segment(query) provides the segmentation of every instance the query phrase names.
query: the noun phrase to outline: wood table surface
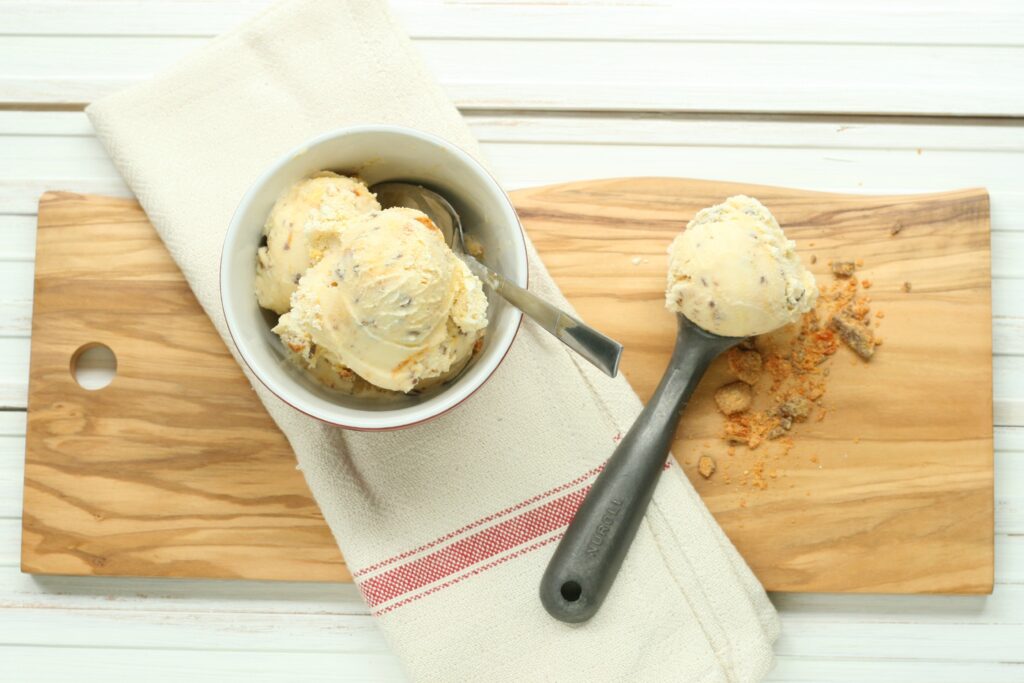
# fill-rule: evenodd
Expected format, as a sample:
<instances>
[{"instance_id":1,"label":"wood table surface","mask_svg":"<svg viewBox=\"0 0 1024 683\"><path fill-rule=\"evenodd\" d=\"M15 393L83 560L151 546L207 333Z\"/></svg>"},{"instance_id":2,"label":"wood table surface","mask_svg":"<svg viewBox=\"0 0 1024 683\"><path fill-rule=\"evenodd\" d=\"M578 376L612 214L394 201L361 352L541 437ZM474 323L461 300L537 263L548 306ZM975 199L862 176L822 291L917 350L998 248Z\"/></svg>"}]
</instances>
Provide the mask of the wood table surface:
<instances>
[{"instance_id":1,"label":"wood table surface","mask_svg":"<svg viewBox=\"0 0 1024 683\"><path fill-rule=\"evenodd\" d=\"M473 129L503 184L510 189L588 178L651 175L720 179L839 192L914 193L985 185L991 193L994 367L996 587L989 597L772 595L784 624L770 681L1024 681L1024 184L1024 86L1024 4L1013 0L903 0L832 3L743 0L692 2L570 2L395 0L394 11ZM150 76L270 3L265 0L0 0L0 679L20 681L164 680L221 681L402 680L401 670L352 585L35 577L20 573L18 564L36 205L44 189L129 195L80 109L96 98Z\"/></svg>"}]
</instances>

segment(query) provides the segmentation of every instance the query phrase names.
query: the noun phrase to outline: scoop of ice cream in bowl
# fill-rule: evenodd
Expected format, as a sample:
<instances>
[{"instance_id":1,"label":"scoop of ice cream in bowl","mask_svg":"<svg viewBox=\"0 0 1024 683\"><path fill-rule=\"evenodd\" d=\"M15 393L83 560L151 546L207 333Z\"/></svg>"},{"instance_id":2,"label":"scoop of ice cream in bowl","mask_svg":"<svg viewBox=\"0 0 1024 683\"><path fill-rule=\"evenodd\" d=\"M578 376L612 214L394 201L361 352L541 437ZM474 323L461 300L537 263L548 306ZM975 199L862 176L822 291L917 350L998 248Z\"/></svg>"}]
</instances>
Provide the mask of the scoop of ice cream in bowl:
<instances>
[{"instance_id":1,"label":"scoop of ice cream in bowl","mask_svg":"<svg viewBox=\"0 0 1024 683\"><path fill-rule=\"evenodd\" d=\"M516 284L526 286L527 264L524 234L507 195L479 163L452 144L422 132L394 126L366 126L337 130L305 143L272 165L244 196L228 228L221 263L221 296L228 328L242 360L268 389L298 410L325 421L352 429L393 429L420 423L454 408L476 391L493 373L509 350L521 320L521 312L487 291L452 250L430 217L412 208L381 208L369 186L395 180L414 182L439 192L451 203L482 248L485 261Z\"/></svg>"},{"instance_id":2,"label":"scoop of ice cream in bowl","mask_svg":"<svg viewBox=\"0 0 1024 683\"><path fill-rule=\"evenodd\" d=\"M422 212L406 208L392 208L325 224L315 221L307 224L307 237L313 246L311 260L318 258L304 273L291 296L291 307L273 328L290 352L297 353L314 371L321 358L337 369L340 380L355 376L365 381L366 388L353 387L352 394L372 391L381 400L399 398L385 392L420 392L455 375L464 367L485 336L488 303L480 282L445 244L438 228ZM343 388L331 378L322 380L334 388Z\"/></svg>"}]
</instances>

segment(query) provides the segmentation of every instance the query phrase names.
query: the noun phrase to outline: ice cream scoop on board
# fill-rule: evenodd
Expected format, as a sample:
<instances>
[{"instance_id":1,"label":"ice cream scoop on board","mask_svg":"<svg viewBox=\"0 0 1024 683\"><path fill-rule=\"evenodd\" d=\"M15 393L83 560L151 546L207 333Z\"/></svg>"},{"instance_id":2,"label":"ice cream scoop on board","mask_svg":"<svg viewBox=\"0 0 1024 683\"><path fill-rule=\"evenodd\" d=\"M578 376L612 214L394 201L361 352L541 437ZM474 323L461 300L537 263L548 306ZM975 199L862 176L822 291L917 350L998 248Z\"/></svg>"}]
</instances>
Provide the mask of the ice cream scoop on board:
<instances>
[{"instance_id":1,"label":"ice cream scoop on board","mask_svg":"<svg viewBox=\"0 0 1024 683\"><path fill-rule=\"evenodd\" d=\"M792 241L788 240L773 215L755 198L736 196L699 212L670 246L666 307L677 314L677 337L671 360L655 393L616 448L566 531L541 580L540 597L545 609L559 621L584 622L597 612L612 584L645 513L666 460L682 410L713 359L747 337L772 331L796 320L814 305L818 291L812 274L803 267Z\"/></svg>"}]
</instances>

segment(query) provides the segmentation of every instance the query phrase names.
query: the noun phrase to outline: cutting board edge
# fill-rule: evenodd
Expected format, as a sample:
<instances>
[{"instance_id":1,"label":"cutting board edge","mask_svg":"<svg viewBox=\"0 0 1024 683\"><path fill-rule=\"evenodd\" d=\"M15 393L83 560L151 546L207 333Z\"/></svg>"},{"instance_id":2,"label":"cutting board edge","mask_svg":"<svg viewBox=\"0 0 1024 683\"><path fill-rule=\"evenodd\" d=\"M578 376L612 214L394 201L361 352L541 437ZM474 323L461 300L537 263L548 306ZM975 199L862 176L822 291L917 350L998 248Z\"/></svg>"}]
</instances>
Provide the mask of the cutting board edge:
<instances>
[{"instance_id":1,"label":"cutting board edge","mask_svg":"<svg viewBox=\"0 0 1024 683\"><path fill-rule=\"evenodd\" d=\"M751 183L740 181L653 175L651 176L617 176L571 181L519 188L508 191L509 196L524 195L549 190L556 190L586 184L617 184L640 181L667 182L681 181L689 183L712 185L739 186L749 189L788 192L795 192L823 199L871 199L918 200L940 198L948 198L959 195L985 197L985 217L990 215L991 196L987 186L979 185L916 193L877 193L871 192L857 193L791 188L761 183Z\"/></svg>"}]
</instances>

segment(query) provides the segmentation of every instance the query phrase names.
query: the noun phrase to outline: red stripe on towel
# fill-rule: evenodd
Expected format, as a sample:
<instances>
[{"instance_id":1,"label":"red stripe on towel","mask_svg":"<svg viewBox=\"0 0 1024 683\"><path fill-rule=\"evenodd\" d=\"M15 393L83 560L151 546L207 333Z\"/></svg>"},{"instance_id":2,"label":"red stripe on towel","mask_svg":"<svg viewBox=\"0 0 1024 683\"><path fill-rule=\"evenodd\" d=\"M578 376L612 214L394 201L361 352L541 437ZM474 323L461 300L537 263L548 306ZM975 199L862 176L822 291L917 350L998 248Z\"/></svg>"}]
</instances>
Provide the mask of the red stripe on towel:
<instances>
[{"instance_id":1,"label":"red stripe on towel","mask_svg":"<svg viewBox=\"0 0 1024 683\"><path fill-rule=\"evenodd\" d=\"M538 542L533 541L568 525L590 490L590 484L528 510L519 512L529 506L582 483L594 477L605 468L603 464L573 480L453 531L431 542L360 570L353 574L366 601L376 615L382 615L453 585L560 539L563 534L557 534ZM466 536L468 531L504 517L508 519ZM397 563L401 564L370 578L362 578L374 571ZM430 553L410 560L414 556L448 541L452 542ZM664 470L671 469L671 462L666 462Z\"/></svg>"},{"instance_id":2,"label":"red stripe on towel","mask_svg":"<svg viewBox=\"0 0 1024 683\"><path fill-rule=\"evenodd\" d=\"M418 594L410 596L379 610L373 612L373 616L380 616L439 591L449 587L466 579L484 572L492 568L556 541L560 540L565 535L560 533L553 536L523 548L480 567L474 569L460 576L433 587Z\"/></svg>"},{"instance_id":3,"label":"red stripe on towel","mask_svg":"<svg viewBox=\"0 0 1024 683\"><path fill-rule=\"evenodd\" d=\"M512 550L569 524L589 490L589 486L529 510L459 540L441 549L398 566L372 578L360 582L360 588L367 603L372 608L459 573L479 563ZM497 561L488 566L496 566Z\"/></svg>"},{"instance_id":4,"label":"red stripe on towel","mask_svg":"<svg viewBox=\"0 0 1024 683\"><path fill-rule=\"evenodd\" d=\"M352 576L357 578L441 544L480 526L496 520L556 494L578 485L591 478L603 470L604 463L571 481L534 496L515 505L480 519L438 538L431 542L354 572Z\"/></svg>"}]
</instances>

